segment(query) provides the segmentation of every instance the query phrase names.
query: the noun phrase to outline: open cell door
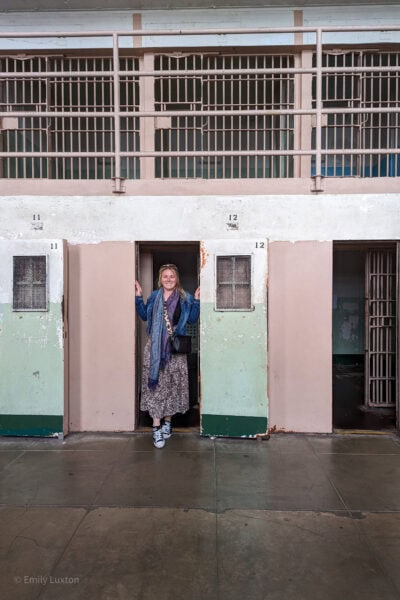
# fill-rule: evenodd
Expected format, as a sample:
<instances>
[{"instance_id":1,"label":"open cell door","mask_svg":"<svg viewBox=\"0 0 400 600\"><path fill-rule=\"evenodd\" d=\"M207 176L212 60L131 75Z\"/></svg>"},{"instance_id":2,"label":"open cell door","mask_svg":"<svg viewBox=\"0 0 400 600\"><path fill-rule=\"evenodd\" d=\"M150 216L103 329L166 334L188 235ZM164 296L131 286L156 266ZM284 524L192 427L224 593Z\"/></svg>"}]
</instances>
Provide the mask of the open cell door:
<instances>
[{"instance_id":1,"label":"open cell door","mask_svg":"<svg viewBox=\"0 0 400 600\"><path fill-rule=\"evenodd\" d=\"M200 274L201 296L200 359L201 381L201 434L206 435L241 437L253 437L266 432L268 427L267 382L267 240L211 240L201 243L201 269Z\"/></svg>"},{"instance_id":2,"label":"open cell door","mask_svg":"<svg viewBox=\"0 0 400 600\"><path fill-rule=\"evenodd\" d=\"M61 240L9 241L2 240L0 244L0 401L0 435L26 435L63 436L67 431L67 399L64 388L64 361L65 331L63 317L64 308L65 243Z\"/></svg>"},{"instance_id":3,"label":"open cell door","mask_svg":"<svg viewBox=\"0 0 400 600\"><path fill-rule=\"evenodd\" d=\"M396 255L396 287L397 317L397 345L396 368L396 425L397 431L400 431L400 242L397 242Z\"/></svg>"},{"instance_id":4,"label":"open cell door","mask_svg":"<svg viewBox=\"0 0 400 600\"><path fill-rule=\"evenodd\" d=\"M392 247L371 249L367 252L366 261L366 329L365 410L390 418L394 422L396 406L398 368L397 335L398 323L397 279L396 250Z\"/></svg>"}]
</instances>

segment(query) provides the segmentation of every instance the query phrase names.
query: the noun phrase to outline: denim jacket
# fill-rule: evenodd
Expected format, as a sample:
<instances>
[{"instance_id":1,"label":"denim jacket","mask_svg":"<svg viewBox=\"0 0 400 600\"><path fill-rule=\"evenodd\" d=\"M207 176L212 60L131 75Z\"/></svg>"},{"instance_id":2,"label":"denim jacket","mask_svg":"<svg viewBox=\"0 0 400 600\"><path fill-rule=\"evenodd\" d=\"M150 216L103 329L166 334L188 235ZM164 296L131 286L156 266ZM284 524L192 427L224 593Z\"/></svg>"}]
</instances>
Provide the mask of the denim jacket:
<instances>
[{"instance_id":1,"label":"denim jacket","mask_svg":"<svg viewBox=\"0 0 400 600\"><path fill-rule=\"evenodd\" d=\"M175 330L176 335L186 335L186 323L192 324L196 322L199 316L200 308L200 301L196 299L190 294L186 292L186 299L180 297L181 314ZM144 302L142 296L136 296L135 299L136 309L140 317L143 321L147 321L147 326L146 331L149 336L151 331L153 305L158 292L156 289L149 297L146 304Z\"/></svg>"}]
</instances>

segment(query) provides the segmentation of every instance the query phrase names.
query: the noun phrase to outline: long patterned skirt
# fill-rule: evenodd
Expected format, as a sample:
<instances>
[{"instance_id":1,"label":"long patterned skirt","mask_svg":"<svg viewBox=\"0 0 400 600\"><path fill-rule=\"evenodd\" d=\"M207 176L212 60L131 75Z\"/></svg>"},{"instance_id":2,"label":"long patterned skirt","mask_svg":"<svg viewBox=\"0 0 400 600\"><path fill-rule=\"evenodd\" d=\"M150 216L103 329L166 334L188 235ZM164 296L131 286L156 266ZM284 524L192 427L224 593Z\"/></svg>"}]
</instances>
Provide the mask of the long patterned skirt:
<instances>
[{"instance_id":1,"label":"long patterned skirt","mask_svg":"<svg viewBox=\"0 0 400 600\"><path fill-rule=\"evenodd\" d=\"M187 356L184 354L173 354L167 364L165 368L159 371L159 382L155 389L148 389L148 375L150 364L150 337L146 343L144 350L141 397L140 407L142 411L148 411L152 418L161 418L165 416L171 416L177 413L185 413L189 408L189 396L188 373Z\"/></svg>"}]
</instances>

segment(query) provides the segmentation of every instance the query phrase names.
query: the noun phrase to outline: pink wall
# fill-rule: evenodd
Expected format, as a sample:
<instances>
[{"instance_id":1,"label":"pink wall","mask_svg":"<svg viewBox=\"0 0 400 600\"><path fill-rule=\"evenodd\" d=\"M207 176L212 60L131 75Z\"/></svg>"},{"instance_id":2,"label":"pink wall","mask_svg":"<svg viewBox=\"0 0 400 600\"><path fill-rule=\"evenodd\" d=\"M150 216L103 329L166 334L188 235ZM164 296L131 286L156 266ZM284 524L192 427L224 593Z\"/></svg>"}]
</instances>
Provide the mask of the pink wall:
<instances>
[{"instance_id":1,"label":"pink wall","mask_svg":"<svg viewBox=\"0 0 400 600\"><path fill-rule=\"evenodd\" d=\"M106 431L133 430L135 414L135 346L134 313L135 245L129 242L107 243L69 246L69 349L70 387L69 391L70 431Z\"/></svg>"},{"instance_id":2,"label":"pink wall","mask_svg":"<svg viewBox=\"0 0 400 600\"><path fill-rule=\"evenodd\" d=\"M332 432L332 242L270 242L269 247L269 301L268 312L269 334L269 426L278 430L304 432Z\"/></svg>"}]
</instances>

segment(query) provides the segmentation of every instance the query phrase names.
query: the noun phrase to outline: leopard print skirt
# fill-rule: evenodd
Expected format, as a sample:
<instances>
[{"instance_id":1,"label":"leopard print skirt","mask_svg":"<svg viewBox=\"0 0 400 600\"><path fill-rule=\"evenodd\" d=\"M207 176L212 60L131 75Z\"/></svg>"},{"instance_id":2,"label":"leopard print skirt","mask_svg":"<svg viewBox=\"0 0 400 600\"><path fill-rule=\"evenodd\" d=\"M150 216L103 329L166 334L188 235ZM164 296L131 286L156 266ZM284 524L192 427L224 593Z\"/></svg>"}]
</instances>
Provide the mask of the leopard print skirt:
<instances>
[{"instance_id":1,"label":"leopard print skirt","mask_svg":"<svg viewBox=\"0 0 400 600\"><path fill-rule=\"evenodd\" d=\"M167 364L165 368L159 371L159 382L155 389L148 389L148 375L150 364L150 338L148 338L144 350L140 408L143 411L148 411L152 418L161 418L165 416L171 416L177 413L185 413L189 408L189 395L188 372L187 356L184 354L173 354Z\"/></svg>"}]
</instances>

